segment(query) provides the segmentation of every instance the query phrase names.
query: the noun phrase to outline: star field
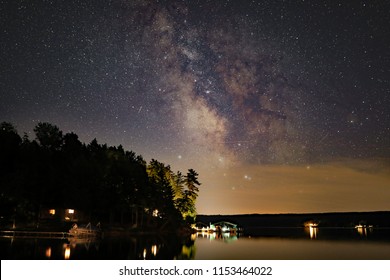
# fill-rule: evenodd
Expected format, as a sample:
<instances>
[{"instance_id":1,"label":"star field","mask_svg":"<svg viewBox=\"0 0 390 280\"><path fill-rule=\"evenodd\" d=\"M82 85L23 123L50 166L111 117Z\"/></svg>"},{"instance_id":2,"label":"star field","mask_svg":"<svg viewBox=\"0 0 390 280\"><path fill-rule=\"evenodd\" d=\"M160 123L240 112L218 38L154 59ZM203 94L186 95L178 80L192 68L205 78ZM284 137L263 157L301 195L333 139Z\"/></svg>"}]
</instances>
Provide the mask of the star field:
<instances>
[{"instance_id":1,"label":"star field","mask_svg":"<svg viewBox=\"0 0 390 280\"><path fill-rule=\"evenodd\" d=\"M315 165L333 166L341 160L348 166L362 170L386 163L378 172L386 178L383 184L389 186L388 165L390 141L390 26L390 5L384 1L246 1L136 1L114 0L96 3L75 1L19 1L1 1L0 19L1 49L0 78L0 120L12 122L20 133L26 132L33 139L32 129L40 120L56 124L64 131L75 131L86 144L95 138L102 143L118 145L141 154L147 159L156 158L183 170L193 168L199 171L207 196L222 192L226 194L225 201L229 201L229 195L250 186L258 193L262 185L260 176L268 176L258 168L301 168L310 173ZM200 200L200 211L222 211L208 208L206 200ZM274 211L304 211L300 207L278 208ZM292 193L300 191L291 187ZM327 210L339 209L337 205Z\"/></svg>"}]
</instances>

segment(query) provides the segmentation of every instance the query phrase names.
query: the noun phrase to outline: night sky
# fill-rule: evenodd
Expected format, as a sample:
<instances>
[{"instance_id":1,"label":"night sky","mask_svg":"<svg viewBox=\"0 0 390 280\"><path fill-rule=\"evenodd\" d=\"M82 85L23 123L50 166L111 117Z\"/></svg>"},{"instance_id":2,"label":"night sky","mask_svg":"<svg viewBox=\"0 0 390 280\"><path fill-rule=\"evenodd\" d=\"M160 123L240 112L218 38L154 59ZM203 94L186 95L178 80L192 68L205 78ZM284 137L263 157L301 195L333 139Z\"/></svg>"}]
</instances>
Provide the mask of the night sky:
<instances>
[{"instance_id":1,"label":"night sky","mask_svg":"<svg viewBox=\"0 0 390 280\"><path fill-rule=\"evenodd\" d=\"M197 207L199 214L357 211L390 210L390 5L388 1L237 1L152 1L134 0L88 1L74 0L52 1L2 0L0 4L0 121L13 122L21 136L25 132L34 140L33 128L40 122L51 122L65 132L74 131L85 144L96 138L101 144L118 145L142 155L147 160L154 158L184 172L193 167L200 175L201 187Z\"/></svg>"}]
</instances>

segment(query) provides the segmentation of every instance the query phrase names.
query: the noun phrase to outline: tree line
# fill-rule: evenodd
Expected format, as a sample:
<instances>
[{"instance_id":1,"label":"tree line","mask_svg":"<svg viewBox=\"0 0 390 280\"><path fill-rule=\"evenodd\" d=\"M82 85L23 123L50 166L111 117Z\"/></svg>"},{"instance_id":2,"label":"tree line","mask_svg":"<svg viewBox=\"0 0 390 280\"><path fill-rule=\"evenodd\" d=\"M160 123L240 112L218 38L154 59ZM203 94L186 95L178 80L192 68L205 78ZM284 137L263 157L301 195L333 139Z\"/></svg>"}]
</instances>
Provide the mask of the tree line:
<instances>
[{"instance_id":1,"label":"tree line","mask_svg":"<svg viewBox=\"0 0 390 280\"><path fill-rule=\"evenodd\" d=\"M173 171L170 166L153 159L148 163L140 156L131 151L124 150L122 146L110 146L100 143L95 139L88 144L82 143L74 132L64 134L56 125L43 122L37 124L34 129L35 139L31 140L26 134L21 137L11 123L3 122L0 126L0 212L3 222L12 217L32 222L39 221L41 208L69 208L78 209L86 213L90 220L103 221L109 224L116 224L132 226L136 228L163 228L169 226L175 228L194 223L196 216L195 204L200 185L197 172L190 168L186 174Z\"/></svg>"}]
</instances>

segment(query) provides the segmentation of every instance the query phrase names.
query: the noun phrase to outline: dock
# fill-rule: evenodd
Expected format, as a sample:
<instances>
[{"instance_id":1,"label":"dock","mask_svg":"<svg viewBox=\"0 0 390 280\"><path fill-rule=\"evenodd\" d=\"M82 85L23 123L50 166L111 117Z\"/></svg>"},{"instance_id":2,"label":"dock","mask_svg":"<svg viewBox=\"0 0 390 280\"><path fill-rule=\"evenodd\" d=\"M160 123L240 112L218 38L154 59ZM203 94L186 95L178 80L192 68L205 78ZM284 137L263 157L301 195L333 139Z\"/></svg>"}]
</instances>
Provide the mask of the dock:
<instances>
[{"instance_id":1,"label":"dock","mask_svg":"<svg viewBox=\"0 0 390 280\"><path fill-rule=\"evenodd\" d=\"M57 232L37 231L17 231L10 230L6 231L0 231L0 237L13 238L40 238L61 239L65 239L69 237L71 237L70 236L69 232Z\"/></svg>"}]
</instances>

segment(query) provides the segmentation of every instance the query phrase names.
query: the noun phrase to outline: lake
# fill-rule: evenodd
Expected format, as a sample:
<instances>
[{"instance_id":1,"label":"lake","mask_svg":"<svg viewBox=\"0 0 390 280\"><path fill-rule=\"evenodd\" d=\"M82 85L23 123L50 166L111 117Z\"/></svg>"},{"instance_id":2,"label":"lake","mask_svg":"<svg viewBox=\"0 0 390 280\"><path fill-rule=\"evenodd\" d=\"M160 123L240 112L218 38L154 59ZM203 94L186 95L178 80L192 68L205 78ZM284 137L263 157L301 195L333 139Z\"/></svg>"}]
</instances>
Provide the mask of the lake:
<instances>
[{"instance_id":1,"label":"lake","mask_svg":"<svg viewBox=\"0 0 390 280\"><path fill-rule=\"evenodd\" d=\"M282 259L290 260L357 259L381 259L390 260L390 228L366 228L362 229L348 228L254 228L242 235L198 233L186 238L180 238L173 236L149 235L125 237L112 237L106 236L101 240L68 238L70 239L23 238L0 237L0 259L70 259L81 260L85 259L92 260L96 259L105 260L146 259L188 259L209 260L218 259L222 260L263 259L277 260Z\"/></svg>"}]
</instances>

